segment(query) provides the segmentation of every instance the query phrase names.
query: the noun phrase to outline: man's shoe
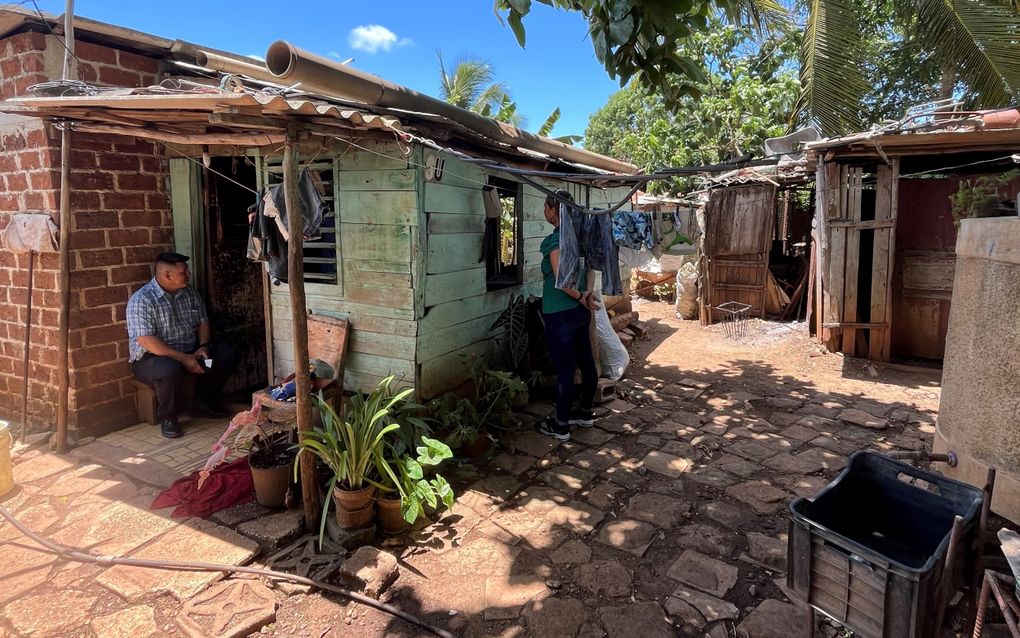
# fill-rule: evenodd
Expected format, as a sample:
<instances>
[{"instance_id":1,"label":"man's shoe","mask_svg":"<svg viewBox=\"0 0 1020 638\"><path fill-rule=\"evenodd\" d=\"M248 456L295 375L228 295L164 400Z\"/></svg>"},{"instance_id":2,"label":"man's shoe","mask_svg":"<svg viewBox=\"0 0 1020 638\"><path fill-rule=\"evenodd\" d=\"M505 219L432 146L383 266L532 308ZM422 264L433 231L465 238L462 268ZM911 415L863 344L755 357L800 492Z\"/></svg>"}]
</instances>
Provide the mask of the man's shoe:
<instances>
[{"instance_id":1,"label":"man's shoe","mask_svg":"<svg viewBox=\"0 0 1020 638\"><path fill-rule=\"evenodd\" d=\"M594 423L594 413L590 410L574 410L571 415L569 422L570 425L575 425L584 428L592 427Z\"/></svg>"},{"instance_id":2,"label":"man's shoe","mask_svg":"<svg viewBox=\"0 0 1020 638\"><path fill-rule=\"evenodd\" d=\"M183 434L182 428L176 418L169 418L163 420L160 427L161 435L165 438L171 439L180 438Z\"/></svg>"},{"instance_id":3,"label":"man's shoe","mask_svg":"<svg viewBox=\"0 0 1020 638\"><path fill-rule=\"evenodd\" d=\"M570 440L569 424L562 424L557 421L555 417L551 416L538 425L538 431L544 435L565 442Z\"/></svg>"}]
</instances>

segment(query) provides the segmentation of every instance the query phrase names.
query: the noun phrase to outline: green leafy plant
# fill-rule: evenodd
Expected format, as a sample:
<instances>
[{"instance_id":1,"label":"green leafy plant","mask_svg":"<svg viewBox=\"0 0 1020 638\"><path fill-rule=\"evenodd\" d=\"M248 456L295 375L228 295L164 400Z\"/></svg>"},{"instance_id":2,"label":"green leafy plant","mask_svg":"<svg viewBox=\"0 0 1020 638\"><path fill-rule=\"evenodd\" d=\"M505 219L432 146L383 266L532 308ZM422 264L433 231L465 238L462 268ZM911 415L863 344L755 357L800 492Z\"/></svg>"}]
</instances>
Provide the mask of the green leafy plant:
<instances>
[{"instance_id":1,"label":"green leafy plant","mask_svg":"<svg viewBox=\"0 0 1020 638\"><path fill-rule=\"evenodd\" d=\"M321 416L321 427L304 433L304 437L298 444L299 451L309 451L323 461L333 473L326 493L331 495L334 489L358 490L368 486L383 487L379 481L384 477L394 485L399 481L385 458L387 436L399 431L400 425L392 421L391 410L414 391L410 388L395 394L389 389L394 377L384 378L368 396L356 394L346 403L342 419L321 395L312 398ZM330 499L325 498L320 525L320 545L324 534ZM295 463L294 476L297 481L299 464Z\"/></svg>"},{"instance_id":2,"label":"green leafy plant","mask_svg":"<svg viewBox=\"0 0 1020 638\"><path fill-rule=\"evenodd\" d=\"M503 346L504 354L511 369L517 369L521 362L527 354L530 345L530 339L527 329L526 321L528 300L522 295L512 295L508 301L507 306L490 327L490 331L503 330L503 334L500 339Z\"/></svg>"},{"instance_id":3,"label":"green leafy plant","mask_svg":"<svg viewBox=\"0 0 1020 638\"><path fill-rule=\"evenodd\" d=\"M430 479L425 477L425 468L435 467L453 456L452 451L449 446L442 442L428 437L422 437L420 446L416 449L417 457L404 454L397 457L393 463L399 480L391 487L401 494L401 515L408 524L413 524L425 511L425 507L436 509L441 504L447 508L452 507L454 500L453 490L447 480L437 473Z\"/></svg>"},{"instance_id":4,"label":"green leafy plant","mask_svg":"<svg viewBox=\"0 0 1020 638\"><path fill-rule=\"evenodd\" d=\"M1020 169L1015 169L998 175L989 175L960 181L957 192L949 196L951 208L955 223L958 227L962 220L978 216L982 212L995 208L1003 197L1001 193L1002 189L1020 176Z\"/></svg>"}]
</instances>

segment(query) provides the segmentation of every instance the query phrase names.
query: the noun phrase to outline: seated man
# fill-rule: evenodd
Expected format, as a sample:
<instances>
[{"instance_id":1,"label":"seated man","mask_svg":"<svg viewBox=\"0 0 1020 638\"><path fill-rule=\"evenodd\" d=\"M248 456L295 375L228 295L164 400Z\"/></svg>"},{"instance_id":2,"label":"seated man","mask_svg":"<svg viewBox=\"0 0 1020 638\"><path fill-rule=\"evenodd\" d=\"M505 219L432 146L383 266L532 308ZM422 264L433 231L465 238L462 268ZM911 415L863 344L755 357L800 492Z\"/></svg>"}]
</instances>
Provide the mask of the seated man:
<instances>
[{"instance_id":1,"label":"seated man","mask_svg":"<svg viewBox=\"0 0 1020 638\"><path fill-rule=\"evenodd\" d=\"M220 417L228 415L220 395L225 382L238 363L237 351L226 343L211 341L211 330L205 306L198 294L189 284L188 257L177 253L162 253L157 257L154 278L132 295L127 305L126 316L129 338L129 356L132 373L139 380L153 388L157 399L157 419L161 425L161 435L167 438L179 438L183 433L178 418L181 407L183 381L188 374L197 376L196 409L202 416Z\"/></svg>"}]
</instances>

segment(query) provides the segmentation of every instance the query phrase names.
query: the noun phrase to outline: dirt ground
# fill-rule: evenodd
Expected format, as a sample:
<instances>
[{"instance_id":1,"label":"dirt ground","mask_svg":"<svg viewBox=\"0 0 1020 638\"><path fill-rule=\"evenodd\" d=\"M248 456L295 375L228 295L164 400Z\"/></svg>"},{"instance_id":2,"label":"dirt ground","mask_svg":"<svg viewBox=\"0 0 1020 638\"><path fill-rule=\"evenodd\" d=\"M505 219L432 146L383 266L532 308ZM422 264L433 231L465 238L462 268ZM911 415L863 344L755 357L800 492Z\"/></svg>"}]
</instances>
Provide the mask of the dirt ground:
<instances>
[{"instance_id":1,"label":"dirt ground","mask_svg":"<svg viewBox=\"0 0 1020 638\"><path fill-rule=\"evenodd\" d=\"M908 372L824 352L806 333L806 326L749 320L740 339L727 336L725 327L677 320L671 305L649 301L635 306L649 333L631 348L632 365L618 386L620 398L601 410L595 428L577 431L569 443L558 444L530 430L506 438L479 467L466 463L442 471L458 491L457 505L432 525L400 538L380 540L376 545L397 558L397 577L382 599L458 636L521 638L676 636L787 638L793 627L805 627L805 612L784 594L789 501L814 494L836 476L853 450L930 450L940 392L938 372ZM425 635L422 629L381 612L328 595L277 590L275 619L249 635L354 638ZM104 586L99 567L74 569L73 586L105 617L150 606L160 635L183 635L174 619L185 599L165 594L124 601ZM17 634L16 608L9 602L0 615L0 637ZM84 614L84 625L63 625L62 636L104 636ZM521 416L532 425L552 407L548 403L530 405ZM46 494L56 479L39 480L27 492ZM816 636L845 635L819 619ZM52 583L42 582L18 598L42 595Z\"/></svg>"}]
</instances>

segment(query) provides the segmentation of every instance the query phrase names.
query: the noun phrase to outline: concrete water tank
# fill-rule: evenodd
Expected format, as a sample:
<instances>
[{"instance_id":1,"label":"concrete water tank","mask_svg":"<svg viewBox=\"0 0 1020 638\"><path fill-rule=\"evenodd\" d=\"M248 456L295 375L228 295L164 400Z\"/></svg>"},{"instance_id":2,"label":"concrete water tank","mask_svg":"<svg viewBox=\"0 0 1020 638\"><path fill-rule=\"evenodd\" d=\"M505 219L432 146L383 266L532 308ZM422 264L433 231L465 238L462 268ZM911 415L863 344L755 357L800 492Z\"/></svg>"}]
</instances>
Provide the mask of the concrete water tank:
<instances>
[{"instance_id":1,"label":"concrete water tank","mask_svg":"<svg viewBox=\"0 0 1020 638\"><path fill-rule=\"evenodd\" d=\"M996 467L997 473L992 509L1015 523L1020 523L1020 218L1010 217L963 220L956 245L957 259L944 364L943 382L935 444L935 452L955 451L959 458L959 466L945 470L947 475L983 487L988 467Z\"/></svg>"}]
</instances>

